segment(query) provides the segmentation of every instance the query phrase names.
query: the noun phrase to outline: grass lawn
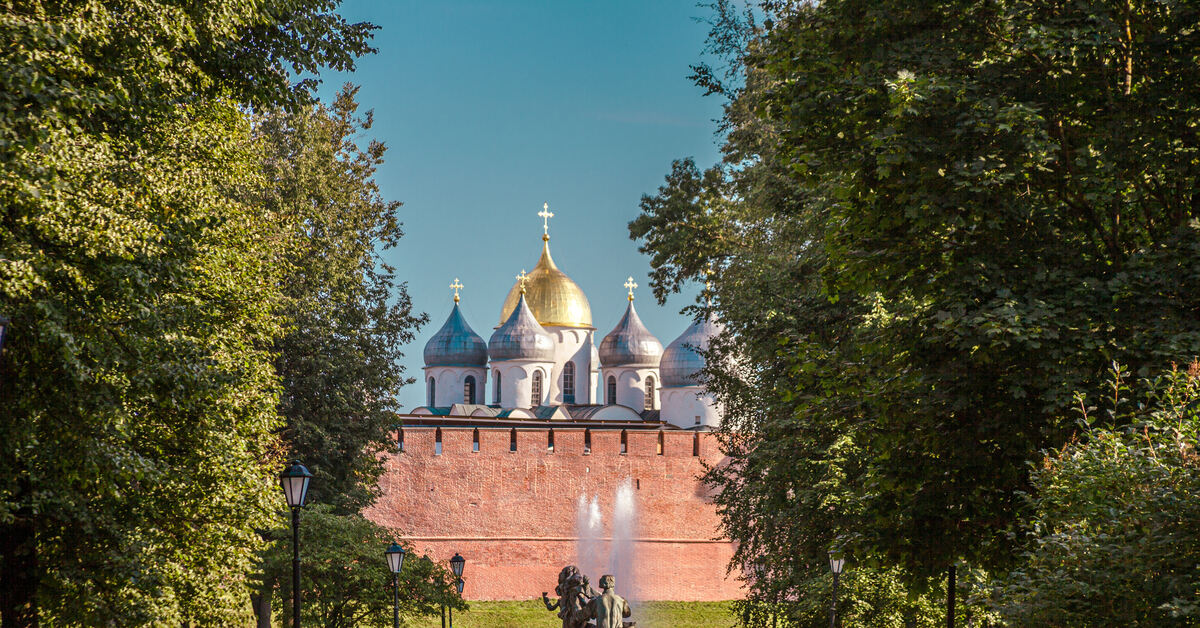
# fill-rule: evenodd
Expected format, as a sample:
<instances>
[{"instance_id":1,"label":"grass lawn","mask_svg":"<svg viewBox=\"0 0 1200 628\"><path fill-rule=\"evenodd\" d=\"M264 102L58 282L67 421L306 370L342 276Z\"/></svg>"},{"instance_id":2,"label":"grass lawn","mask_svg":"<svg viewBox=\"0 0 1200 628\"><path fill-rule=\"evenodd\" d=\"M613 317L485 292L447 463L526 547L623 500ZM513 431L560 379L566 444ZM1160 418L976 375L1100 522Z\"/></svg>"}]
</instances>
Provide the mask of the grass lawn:
<instances>
[{"instance_id":1,"label":"grass lawn","mask_svg":"<svg viewBox=\"0 0 1200 628\"><path fill-rule=\"evenodd\" d=\"M630 619L637 621L640 628L728 628L734 624L729 602L644 602L635 606L633 615ZM561 624L554 612L547 612L540 601L505 601L501 602L470 602L471 610L454 614L454 624L456 628L560 628ZM413 628L441 628L440 618L405 624Z\"/></svg>"}]
</instances>

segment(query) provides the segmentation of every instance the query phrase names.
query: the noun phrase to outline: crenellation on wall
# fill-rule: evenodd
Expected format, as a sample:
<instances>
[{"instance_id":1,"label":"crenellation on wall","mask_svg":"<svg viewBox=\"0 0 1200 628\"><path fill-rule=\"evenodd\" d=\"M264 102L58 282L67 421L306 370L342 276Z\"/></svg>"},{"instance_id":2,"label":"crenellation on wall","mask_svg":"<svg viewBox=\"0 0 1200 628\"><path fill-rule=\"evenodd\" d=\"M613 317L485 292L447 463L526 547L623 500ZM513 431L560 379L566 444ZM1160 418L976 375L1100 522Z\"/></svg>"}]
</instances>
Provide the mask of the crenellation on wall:
<instances>
[{"instance_id":1,"label":"crenellation on wall","mask_svg":"<svg viewBox=\"0 0 1200 628\"><path fill-rule=\"evenodd\" d=\"M620 455L621 429L591 429L592 455L584 455L585 427L554 427L555 452L545 450L550 426L517 428L518 452L509 453L511 427L441 426L443 454L434 456L435 426L405 426L406 453L387 454L379 501L366 513L375 521L394 528L418 550L442 561L458 552L472 561L474 577L469 579L467 594L470 599L531 599L552 588L559 567L575 562L575 520L579 496L598 499L603 513L611 513L617 488L628 478L638 507L637 552L648 571L639 581L649 583L641 599L721 600L741 597L740 582L723 572L734 545L717 539L720 523L709 493L699 480L704 461L715 462L719 453L712 434L699 434L702 456L692 456L696 433L678 430L626 429L628 453ZM476 428L480 438L480 452L471 452ZM659 433L663 439L663 456L657 454ZM648 559L661 553L664 560Z\"/></svg>"}]
</instances>

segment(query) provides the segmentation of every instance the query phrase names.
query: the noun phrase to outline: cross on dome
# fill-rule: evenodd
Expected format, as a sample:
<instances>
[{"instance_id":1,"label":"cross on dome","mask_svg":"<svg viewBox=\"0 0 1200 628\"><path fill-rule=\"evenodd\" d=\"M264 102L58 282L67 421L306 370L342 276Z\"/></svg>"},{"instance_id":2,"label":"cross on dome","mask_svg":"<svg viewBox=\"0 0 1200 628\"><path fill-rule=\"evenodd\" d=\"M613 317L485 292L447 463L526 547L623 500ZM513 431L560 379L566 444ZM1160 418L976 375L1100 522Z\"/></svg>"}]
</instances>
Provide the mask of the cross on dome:
<instances>
[{"instance_id":1,"label":"cross on dome","mask_svg":"<svg viewBox=\"0 0 1200 628\"><path fill-rule=\"evenodd\" d=\"M544 203L543 210L537 214L544 219L544 240L548 240L548 222L550 218L554 217L554 213L549 211L548 207L548 203Z\"/></svg>"},{"instance_id":2,"label":"cross on dome","mask_svg":"<svg viewBox=\"0 0 1200 628\"><path fill-rule=\"evenodd\" d=\"M455 303L458 303L460 299L459 292L464 286L460 282L459 278L456 277L453 283L448 286L454 291L453 298Z\"/></svg>"},{"instance_id":3,"label":"cross on dome","mask_svg":"<svg viewBox=\"0 0 1200 628\"><path fill-rule=\"evenodd\" d=\"M628 300L632 302L634 298L633 290L637 288L638 284L634 282L631 275L623 285L625 287L628 289Z\"/></svg>"},{"instance_id":4,"label":"cross on dome","mask_svg":"<svg viewBox=\"0 0 1200 628\"><path fill-rule=\"evenodd\" d=\"M525 293L525 289L526 283L528 276L523 268L520 274L516 276L516 278L520 285L520 291L523 295Z\"/></svg>"}]
</instances>

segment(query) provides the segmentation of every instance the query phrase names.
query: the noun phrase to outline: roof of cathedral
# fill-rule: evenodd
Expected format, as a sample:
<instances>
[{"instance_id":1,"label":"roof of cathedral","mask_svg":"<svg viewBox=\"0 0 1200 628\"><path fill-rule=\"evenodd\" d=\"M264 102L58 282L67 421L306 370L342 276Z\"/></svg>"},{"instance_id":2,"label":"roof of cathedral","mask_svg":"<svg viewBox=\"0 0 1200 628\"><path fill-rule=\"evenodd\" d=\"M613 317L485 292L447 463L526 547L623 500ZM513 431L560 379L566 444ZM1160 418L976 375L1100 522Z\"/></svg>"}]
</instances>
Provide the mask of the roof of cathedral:
<instances>
[{"instance_id":1,"label":"roof of cathedral","mask_svg":"<svg viewBox=\"0 0 1200 628\"><path fill-rule=\"evenodd\" d=\"M606 367L619 366L637 366L658 367L663 351L663 345L644 325L637 314L631 297L625 313L614 329L604 337L599 347L599 355L602 365Z\"/></svg>"},{"instance_id":2,"label":"roof of cathedral","mask_svg":"<svg viewBox=\"0 0 1200 628\"><path fill-rule=\"evenodd\" d=\"M695 321L677 338L668 345L662 355L659 366L663 386L669 387L701 385L697 378L706 364L702 351L707 350L710 340L721 332L721 326L710 314Z\"/></svg>"},{"instance_id":3,"label":"roof of cathedral","mask_svg":"<svg viewBox=\"0 0 1200 628\"><path fill-rule=\"evenodd\" d=\"M525 297L528 305L537 321L544 326L592 328L590 304L580 287L556 266L550 254L548 236L543 236L544 244L542 254L533 271L529 273L525 282ZM515 308L521 293L519 280L510 290L503 305L500 318L502 322L508 319Z\"/></svg>"},{"instance_id":4,"label":"roof of cathedral","mask_svg":"<svg viewBox=\"0 0 1200 628\"><path fill-rule=\"evenodd\" d=\"M526 302L524 294L519 292L517 304L505 321L493 333L488 344L488 351L493 361L520 359L550 362L554 361L555 343L554 339L537 321Z\"/></svg>"},{"instance_id":5,"label":"roof of cathedral","mask_svg":"<svg viewBox=\"0 0 1200 628\"><path fill-rule=\"evenodd\" d=\"M462 314L456 297L452 311L441 328L427 343L424 348L424 360L426 367L439 366L456 366L487 367L488 353L486 342L467 324Z\"/></svg>"}]
</instances>

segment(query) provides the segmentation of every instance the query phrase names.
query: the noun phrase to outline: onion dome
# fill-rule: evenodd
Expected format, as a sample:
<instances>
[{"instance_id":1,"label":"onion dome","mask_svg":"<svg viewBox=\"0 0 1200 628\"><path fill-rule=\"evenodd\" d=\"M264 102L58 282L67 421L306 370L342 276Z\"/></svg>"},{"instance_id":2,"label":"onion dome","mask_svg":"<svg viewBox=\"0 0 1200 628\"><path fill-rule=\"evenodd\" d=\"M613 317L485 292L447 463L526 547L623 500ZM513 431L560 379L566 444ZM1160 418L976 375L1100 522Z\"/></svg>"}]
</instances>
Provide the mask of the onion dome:
<instances>
[{"instance_id":1,"label":"onion dome","mask_svg":"<svg viewBox=\"0 0 1200 628\"><path fill-rule=\"evenodd\" d=\"M488 349L483 339L471 329L465 320L456 299L453 309L443 325L426 344L424 350L424 362L427 367L442 366L487 367Z\"/></svg>"},{"instance_id":2,"label":"onion dome","mask_svg":"<svg viewBox=\"0 0 1200 628\"><path fill-rule=\"evenodd\" d=\"M554 339L537 321L526 302L524 294L518 293L517 305L509 316L493 333L488 344L488 351L492 360L511 360L518 359L553 362L555 345Z\"/></svg>"},{"instance_id":3,"label":"onion dome","mask_svg":"<svg viewBox=\"0 0 1200 628\"><path fill-rule=\"evenodd\" d=\"M580 287L556 266L549 251L549 236L545 236L541 257L525 281L525 299L537 322L544 326L592 328L590 304ZM522 292L519 283L511 288L503 304L500 320L506 321L515 309Z\"/></svg>"},{"instance_id":4,"label":"onion dome","mask_svg":"<svg viewBox=\"0 0 1200 628\"><path fill-rule=\"evenodd\" d=\"M659 340L650 333L638 316L631 299L623 317L611 332L603 338L599 348L600 363L605 367L622 366L640 366L657 367L663 354L663 347Z\"/></svg>"},{"instance_id":5,"label":"onion dome","mask_svg":"<svg viewBox=\"0 0 1200 628\"><path fill-rule=\"evenodd\" d=\"M710 340L721 332L721 325L710 315L691 324L682 334L668 345L662 355L660 363L660 374L663 387L697 386L701 384L697 378L707 363L701 352L707 350Z\"/></svg>"}]
</instances>

